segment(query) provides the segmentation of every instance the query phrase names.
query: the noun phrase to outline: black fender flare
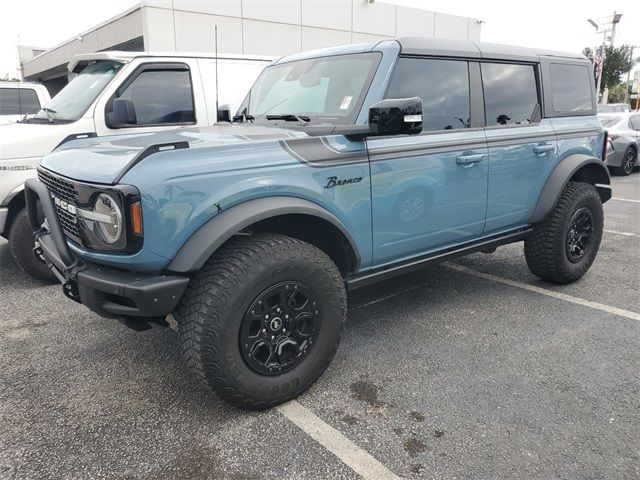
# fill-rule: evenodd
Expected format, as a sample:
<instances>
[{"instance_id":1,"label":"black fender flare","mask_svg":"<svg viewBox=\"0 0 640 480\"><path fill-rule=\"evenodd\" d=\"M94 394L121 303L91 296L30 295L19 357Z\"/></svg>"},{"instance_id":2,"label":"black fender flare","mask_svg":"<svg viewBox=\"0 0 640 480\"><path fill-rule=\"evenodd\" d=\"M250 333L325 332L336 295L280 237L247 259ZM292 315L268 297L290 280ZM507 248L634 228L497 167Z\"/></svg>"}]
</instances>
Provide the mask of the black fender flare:
<instances>
[{"instance_id":1,"label":"black fender flare","mask_svg":"<svg viewBox=\"0 0 640 480\"><path fill-rule=\"evenodd\" d=\"M245 228L257 222L278 216L290 214L304 214L318 217L332 224L344 235L351 247L355 256L356 265L360 265L360 255L355 241L345 225L326 209L310 201L296 197L274 196L246 201L221 212L205 223L184 243L166 269L173 272L191 272L199 270L211 255L230 238Z\"/></svg>"},{"instance_id":2,"label":"black fender flare","mask_svg":"<svg viewBox=\"0 0 640 480\"><path fill-rule=\"evenodd\" d=\"M550 213L557 203L562 191L570 180L578 173L578 180L582 181L586 181L594 185L597 189L603 203L607 201L611 198L610 176L607 168L603 161L585 154L572 154L560 161L552 171L543 188L529 223L536 223L542 221ZM581 170L585 173L580 176Z\"/></svg>"}]
</instances>

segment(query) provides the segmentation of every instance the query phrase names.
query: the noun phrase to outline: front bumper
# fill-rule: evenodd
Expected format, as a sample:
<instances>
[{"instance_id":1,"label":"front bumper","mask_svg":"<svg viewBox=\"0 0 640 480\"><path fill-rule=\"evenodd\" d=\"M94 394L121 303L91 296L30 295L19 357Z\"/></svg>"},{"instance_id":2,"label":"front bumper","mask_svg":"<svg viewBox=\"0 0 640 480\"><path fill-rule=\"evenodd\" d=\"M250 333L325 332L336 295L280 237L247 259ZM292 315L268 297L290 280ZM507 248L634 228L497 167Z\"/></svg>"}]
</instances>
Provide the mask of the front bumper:
<instances>
[{"instance_id":1,"label":"front bumper","mask_svg":"<svg viewBox=\"0 0 640 480\"><path fill-rule=\"evenodd\" d=\"M175 309L189 282L189 277L163 274L145 274L115 269L83 261L74 255L68 246L56 213L53 202L45 185L36 179L28 179L25 186L27 209L31 226L34 230L39 247L37 251L63 285L63 290L66 296L83 304L100 315L108 318L137 319L153 319L163 318ZM44 212L48 227L44 228L38 223L36 208L38 198Z\"/></svg>"}]
</instances>

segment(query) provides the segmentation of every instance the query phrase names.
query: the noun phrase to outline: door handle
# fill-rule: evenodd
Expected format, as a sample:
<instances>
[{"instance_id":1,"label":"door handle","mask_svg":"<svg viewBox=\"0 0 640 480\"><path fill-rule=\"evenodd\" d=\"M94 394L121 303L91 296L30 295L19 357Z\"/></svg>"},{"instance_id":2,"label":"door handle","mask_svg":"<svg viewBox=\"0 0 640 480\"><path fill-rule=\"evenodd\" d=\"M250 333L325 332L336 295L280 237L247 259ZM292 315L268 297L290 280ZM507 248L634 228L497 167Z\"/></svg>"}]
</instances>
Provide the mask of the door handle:
<instances>
[{"instance_id":1,"label":"door handle","mask_svg":"<svg viewBox=\"0 0 640 480\"><path fill-rule=\"evenodd\" d=\"M456 159L456 163L459 165L467 165L476 163L481 161L485 159L485 155L483 154L474 154L470 155L465 155L457 156Z\"/></svg>"},{"instance_id":2,"label":"door handle","mask_svg":"<svg viewBox=\"0 0 640 480\"><path fill-rule=\"evenodd\" d=\"M555 150L555 145L549 144L540 144L533 147L533 149L534 153L539 154L543 154Z\"/></svg>"}]
</instances>

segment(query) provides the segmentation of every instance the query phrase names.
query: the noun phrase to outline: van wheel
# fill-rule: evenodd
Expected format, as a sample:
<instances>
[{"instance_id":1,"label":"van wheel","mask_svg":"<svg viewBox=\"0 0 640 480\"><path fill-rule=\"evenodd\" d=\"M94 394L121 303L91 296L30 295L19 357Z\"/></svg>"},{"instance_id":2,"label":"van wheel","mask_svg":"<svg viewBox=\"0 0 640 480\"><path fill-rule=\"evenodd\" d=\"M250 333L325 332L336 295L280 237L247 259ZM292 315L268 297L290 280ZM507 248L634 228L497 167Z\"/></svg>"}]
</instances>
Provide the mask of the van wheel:
<instances>
[{"instance_id":1,"label":"van wheel","mask_svg":"<svg viewBox=\"0 0 640 480\"><path fill-rule=\"evenodd\" d=\"M232 239L213 255L191 281L177 310L178 329L184 357L196 376L228 403L241 408L262 409L271 407L297 397L312 385L329 365L336 351L346 315L346 294L342 277L332 260L319 249L305 242L282 235L266 234Z\"/></svg>"},{"instance_id":2,"label":"van wheel","mask_svg":"<svg viewBox=\"0 0 640 480\"><path fill-rule=\"evenodd\" d=\"M43 261L38 260L35 256L33 250L35 245L33 233L26 210L24 208L17 213L13 221L9 234L9 245L10 251L17 265L25 272L35 278L48 282L55 282L56 278L52 272Z\"/></svg>"},{"instance_id":3,"label":"van wheel","mask_svg":"<svg viewBox=\"0 0 640 480\"><path fill-rule=\"evenodd\" d=\"M534 226L534 231L525 241L525 255L528 266L532 273L543 279L562 284L574 282L583 276L595 260L602 237L604 217L602 203L596 188L592 185L580 182L569 182L564 189L556 206L549 216L542 222Z\"/></svg>"}]
</instances>

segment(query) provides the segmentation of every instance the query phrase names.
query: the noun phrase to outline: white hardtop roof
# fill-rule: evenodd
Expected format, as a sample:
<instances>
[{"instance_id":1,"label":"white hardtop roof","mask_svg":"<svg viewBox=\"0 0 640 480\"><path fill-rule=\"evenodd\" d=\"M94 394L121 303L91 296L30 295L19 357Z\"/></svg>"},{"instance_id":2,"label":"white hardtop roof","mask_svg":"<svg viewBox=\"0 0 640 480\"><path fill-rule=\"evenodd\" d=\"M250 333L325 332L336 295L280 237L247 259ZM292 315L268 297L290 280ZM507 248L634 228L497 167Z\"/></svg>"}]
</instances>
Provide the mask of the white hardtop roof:
<instances>
[{"instance_id":1,"label":"white hardtop roof","mask_svg":"<svg viewBox=\"0 0 640 480\"><path fill-rule=\"evenodd\" d=\"M3 88L13 88L36 87L40 87L45 88L44 85L36 82L13 82L0 80L0 87Z\"/></svg>"},{"instance_id":2,"label":"white hardtop roof","mask_svg":"<svg viewBox=\"0 0 640 480\"><path fill-rule=\"evenodd\" d=\"M77 54L72 57L67 67L71 73L79 63L94 60L113 60L124 63L127 63L137 58L197 58L214 59L216 54L205 52L142 52L120 51L106 51L102 52ZM258 55L236 54L232 54L218 53L218 59L231 60L243 60L269 62L273 61L279 57Z\"/></svg>"}]
</instances>

